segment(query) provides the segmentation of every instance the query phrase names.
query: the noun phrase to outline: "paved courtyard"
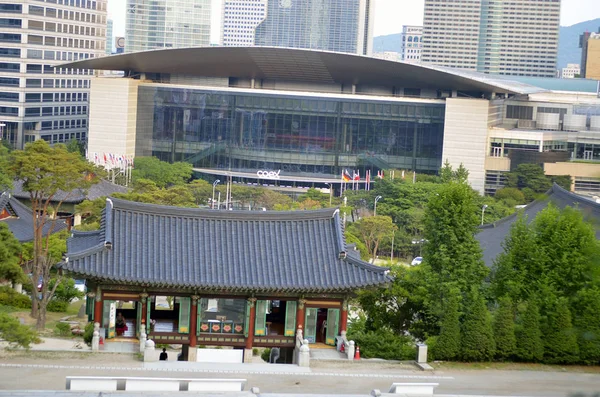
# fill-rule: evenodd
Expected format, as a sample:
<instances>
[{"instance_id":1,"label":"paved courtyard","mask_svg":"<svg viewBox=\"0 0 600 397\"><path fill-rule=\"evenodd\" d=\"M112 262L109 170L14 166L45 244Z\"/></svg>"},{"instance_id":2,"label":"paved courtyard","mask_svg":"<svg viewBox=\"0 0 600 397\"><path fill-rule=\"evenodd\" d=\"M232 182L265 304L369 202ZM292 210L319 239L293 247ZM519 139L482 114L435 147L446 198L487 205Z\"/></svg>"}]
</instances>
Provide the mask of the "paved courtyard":
<instances>
[{"instance_id":1,"label":"paved courtyard","mask_svg":"<svg viewBox=\"0 0 600 397\"><path fill-rule=\"evenodd\" d=\"M247 391L251 387L259 387L262 393L351 394L368 395L373 388L386 392L392 382L431 382L440 383L435 394L446 395L546 396L569 396L578 392L590 397L600 390L600 374L557 371L479 370L450 370L429 372L407 369L406 365L372 362L314 362L309 371L299 371L297 367L278 365L212 365L203 367L196 365L189 368L180 365L154 366L147 368L133 355L104 353L95 355L83 353L69 355L49 352L35 352L36 358L33 353L12 355L4 353L0 357L0 390L65 390L65 376L111 376L241 378L247 379Z\"/></svg>"}]
</instances>

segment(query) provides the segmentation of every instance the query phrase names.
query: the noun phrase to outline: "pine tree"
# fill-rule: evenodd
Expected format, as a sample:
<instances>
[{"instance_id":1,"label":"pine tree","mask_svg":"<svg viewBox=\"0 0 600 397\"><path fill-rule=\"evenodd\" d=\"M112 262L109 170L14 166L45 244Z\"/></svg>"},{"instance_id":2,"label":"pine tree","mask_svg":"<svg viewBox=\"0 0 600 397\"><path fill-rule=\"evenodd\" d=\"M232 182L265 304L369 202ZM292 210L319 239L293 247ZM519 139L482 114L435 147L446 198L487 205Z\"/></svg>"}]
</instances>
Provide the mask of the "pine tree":
<instances>
[{"instance_id":1,"label":"pine tree","mask_svg":"<svg viewBox=\"0 0 600 397\"><path fill-rule=\"evenodd\" d=\"M600 363L600 315L600 289L594 288L581 290L577 295L574 304L573 314L574 318L573 323L577 331L580 359L587 364L594 365Z\"/></svg>"},{"instance_id":2,"label":"pine tree","mask_svg":"<svg viewBox=\"0 0 600 397\"><path fill-rule=\"evenodd\" d=\"M434 355L436 359L447 360L451 360L457 358L460 352L460 332L459 309L459 292L456 290L451 290L450 294L446 301L443 318L441 325L441 331L434 348Z\"/></svg>"},{"instance_id":3,"label":"pine tree","mask_svg":"<svg viewBox=\"0 0 600 397\"><path fill-rule=\"evenodd\" d=\"M499 307L495 314L494 321L494 337L496 344L496 358L503 361L512 357L516 350L516 342L514 318L512 305L512 301L509 297L500 298Z\"/></svg>"},{"instance_id":4,"label":"pine tree","mask_svg":"<svg viewBox=\"0 0 600 397\"><path fill-rule=\"evenodd\" d=\"M577 336L573 329L570 310L566 298L559 298L554 305L550 305L547 311L547 322L544 334L544 361L550 363L573 363L578 361L579 357L579 350L577 342Z\"/></svg>"},{"instance_id":5,"label":"pine tree","mask_svg":"<svg viewBox=\"0 0 600 397\"><path fill-rule=\"evenodd\" d=\"M526 310L523 315L520 327L517 333L517 349L516 354L519 359L523 361L532 362L540 361L543 359L544 349L540 327L540 316L537 301L534 297L528 301Z\"/></svg>"},{"instance_id":6,"label":"pine tree","mask_svg":"<svg viewBox=\"0 0 600 397\"><path fill-rule=\"evenodd\" d=\"M496 348L493 333L492 324L489 311L486 306L484 299L478 291L477 287L473 287L467 297L461 342L462 342L461 357L466 361L490 361L494 356Z\"/></svg>"}]
</instances>

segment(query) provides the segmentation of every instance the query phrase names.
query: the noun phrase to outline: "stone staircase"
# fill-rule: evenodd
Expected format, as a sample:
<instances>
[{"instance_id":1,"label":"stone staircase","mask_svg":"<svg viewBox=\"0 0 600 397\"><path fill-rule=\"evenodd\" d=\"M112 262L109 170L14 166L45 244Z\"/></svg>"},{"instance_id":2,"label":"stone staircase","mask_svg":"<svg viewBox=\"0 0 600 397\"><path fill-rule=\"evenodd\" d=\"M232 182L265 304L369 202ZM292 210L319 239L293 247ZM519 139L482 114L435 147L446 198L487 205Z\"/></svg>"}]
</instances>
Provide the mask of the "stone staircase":
<instances>
[{"instance_id":1,"label":"stone staircase","mask_svg":"<svg viewBox=\"0 0 600 397\"><path fill-rule=\"evenodd\" d=\"M338 352L335 348L331 348L323 349L322 348L318 349L310 349L310 360L347 360L346 354Z\"/></svg>"}]
</instances>

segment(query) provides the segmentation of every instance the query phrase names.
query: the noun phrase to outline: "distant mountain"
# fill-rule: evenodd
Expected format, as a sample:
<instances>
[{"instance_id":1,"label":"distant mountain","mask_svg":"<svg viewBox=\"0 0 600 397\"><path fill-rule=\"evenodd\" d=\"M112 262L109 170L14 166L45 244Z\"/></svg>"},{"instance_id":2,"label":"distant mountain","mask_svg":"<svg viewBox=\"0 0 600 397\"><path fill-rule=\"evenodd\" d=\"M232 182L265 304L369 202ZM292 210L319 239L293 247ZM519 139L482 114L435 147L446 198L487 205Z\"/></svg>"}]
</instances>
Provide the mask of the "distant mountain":
<instances>
[{"instance_id":1,"label":"distant mountain","mask_svg":"<svg viewBox=\"0 0 600 397\"><path fill-rule=\"evenodd\" d=\"M600 27L600 18L580 23L567 27L560 27L558 66L559 70L569 63L580 63L581 57L581 50L579 47L579 35L587 31L592 32L597 32ZM401 33L382 36L378 36L374 38L373 52L379 52L389 51L396 52L400 52Z\"/></svg>"},{"instance_id":2,"label":"distant mountain","mask_svg":"<svg viewBox=\"0 0 600 397\"><path fill-rule=\"evenodd\" d=\"M587 31L592 32L597 32L600 27L600 18L580 23L567 27L561 27L560 31L558 65L559 69L566 67L568 63L575 63L579 64L581 61L581 50L579 47L579 36Z\"/></svg>"}]
</instances>

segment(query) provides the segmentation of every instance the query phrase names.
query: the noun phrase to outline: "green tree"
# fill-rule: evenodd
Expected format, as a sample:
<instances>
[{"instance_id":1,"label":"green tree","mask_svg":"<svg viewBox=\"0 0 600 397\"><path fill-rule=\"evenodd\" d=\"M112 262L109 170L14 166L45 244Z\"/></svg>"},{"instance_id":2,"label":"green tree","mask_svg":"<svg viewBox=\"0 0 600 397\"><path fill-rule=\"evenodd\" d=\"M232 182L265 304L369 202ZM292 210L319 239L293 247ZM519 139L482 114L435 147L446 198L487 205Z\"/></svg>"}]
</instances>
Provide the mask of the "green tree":
<instances>
[{"instance_id":1,"label":"green tree","mask_svg":"<svg viewBox=\"0 0 600 397\"><path fill-rule=\"evenodd\" d=\"M310 188L303 194L298 198L298 202L302 202L306 200L312 200L319 203L319 208L325 208L329 207L330 195L322 192L314 188Z\"/></svg>"},{"instance_id":2,"label":"green tree","mask_svg":"<svg viewBox=\"0 0 600 397\"><path fill-rule=\"evenodd\" d=\"M181 185L187 183L190 179L192 175L192 164L180 162L172 163L164 162L154 157L136 157L134 161L134 168L132 172L132 178L134 182L140 179L149 179L156 183L157 187L164 188L174 185Z\"/></svg>"},{"instance_id":3,"label":"green tree","mask_svg":"<svg viewBox=\"0 0 600 397\"><path fill-rule=\"evenodd\" d=\"M574 325L577 332L580 357L583 362L589 365L596 365L600 363L600 315L600 289L596 287L584 289L578 292L575 298L573 305Z\"/></svg>"},{"instance_id":4,"label":"green tree","mask_svg":"<svg viewBox=\"0 0 600 397\"><path fill-rule=\"evenodd\" d=\"M506 187L496 191L494 198L498 200L503 201L512 205L518 205L525 204L525 197L523 193L519 189L512 187Z\"/></svg>"},{"instance_id":5,"label":"green tree","mask_svg":"<svg viewBox=\"0 0 600 397\"><path fill-rule=\"evenodd\" d=\"M27 281L27 279L20 265L20 256L22 249L21 245L5 223L0 223L0 280L7 281L14 283L23 283Z\"/></svg>"},{"instance_id":6,"label":"green tree","mask_svg":"<svg viewBox=\"0 0 600 397\"><path fill-rule=\"evenodd\" d=\"M72 153L76 153L80 155L83 158L85 155L85 143L81 142L76 139L71 139L66 145L67 150Z\"/></svg>"},{"instance_id":7,"label":"green tree","mask_svg":"<svg viewBox=\"0 0 600 397\"><path fill-rule=\"evenodd\" d=\"M470 361L490 361L494 356L496 347L495 344L491 318L483 297L479 292L477 287L472 287L471 291L467 295L465 306L465 313L462 328L462 340L461 356L463 360Z\"/></svg>"},{"instance_id":8,"label":"green tree","mask_svg":"<svg viewBox=\"0 0 600 397\"><path fill-rule=\"evenodd\" d=\"M85 200L79 204L75 206L76 213L80 214L82 218L82 223L81 227L77 227L78 230L95 230L100 228L100 224L102 213L106 206L106 197L102 197L94 200Z\"/></svg>"},{"instance_id":9,"label":"green tree","mask_svg":"<svg viewBox=\"0 0 600 397\"><path fill-rule=\"evenodd\" d=\"M517 344L516 355L520 360L528 362L538 362L542 360L544 355L544 345L542 339L542 335L540 327L540 315L537 300L533 295L526 303L526 308L516 332L517 338Z\"/></svg>"},{"instance_id":10,"label":"green tree","mask_svg":"<svg viewBox=\"0 0 600 397\"><path fill-rule=\"evenodd\" d=\"M555 304L549 306L547 310L547 321L543 338L544 342L544 361L556 364L562 363L569 364L577 362L579 358L579 349L577 341L577 336L572 324L571 314L569 309L568 302L565 298L559 298Z\"/></svg>"},{"instance_id":11,"label":"green tree","mask_svg":"<svg viewBox=\"0 0 600 397\"><path fill-rule=\"evenodd\" d=\"M523 163L524 164L519 164L515 170L507 173L507 182L505 186L522 189L527 188L531 189L536 193L544 193L549 190L552 185L551 179L545 175L543 168L539 164Z\"/></svg>"},{"instance_id":12,"label":"green tree","mask_svg":"<svg viewBox=\"0 0 600 397\"><path fill-rule=\"evenodd\" d=\"M75 299L79 299L83 298L84 294L80 290L75 287L75 281L71 278L64 277L60 280L52 279L50 288L53 288L54 285L58 280L59 284L54 294L53 299L60 302L71 303Z\"/></svg>"},{"instance_id":13,"label":"green tree","mask_svg":"<svg viewBox=\"0 0 600 397\"><path fill-rule=\"evenodd\" d=\"M496 358L497 358L503 361L511 358L514 354L516 350L516 341L513 305L511 299L507 297L504 297L499 300L499 306L495 313L493 329L494 329L494 339L496 343Z\"/></svg>"},{"instance_id":14,"label":"green tree","mask_svg":"<svg viewBox=\"0 0 600 397\"><path fill-rule=\"evenodd\" d=\"M385 239L391 239L397 228L393 223L389 216L385 216L377 215L378 216L366 217L352 224L350 228L351 232L361 238L364 243L370 258L374 261L376 258L378 249L381 243Z\"/></svg>"},{"instance_id":15,"label":"green tree","mask_svg":"<svg viewBox=\"0 0 600 397\"><path fill-rule=\"evenodd\" d=\"M212 184L204 180L200 179L197 179L190 182L187 186L195 200L195 204L199 206L202 205L208 205L212 197Z\"/></svg>"},{"instance_id":16,"label":"green tree","mask_svg":"<svg viewBox=\"0 0 600 397\"><path fill-rule=\"evenodd\" d=\"M36 319L36 325L38 329L44 329L46 320L46 308L54 292L48 288L52 270L56 262L52 258L49 244L50 236L55 228L56 220L49 217L52 212L59 212L64 200L69 198L74 189L86 189L98 182L95 167L81 158L78 154L68 152L64 145L56 145L52 148L45 140L39 140L26 145L24 150L11 152L11 160L8 170L14 178L22 181L23 190L28 192L32 208L33 232L33 253L31 263L31 285L37 285L38 279L42 279L42 290L33 296L32 314ZM61 190L65 195L58 200L56 194Z\"/></svg>"},{"instance_id":17,"label":"green tree","mask_svg":"<svg viewBox=\"0 0 600 397\"><path fill-rule=\"evenodd\" d=\"M460 315L459 311L460 301L460 294L458 290L454 289L449 292L448 297L445 301L440 331L434 350L434 355L436 359L447 360L452 360L460 356L461 350L461 342Z\"/></svg>"},{"instance_id":18,"label":"green tree","mask_svg":"<svg viewBox=\"0 0 600 397\"><path fill-rule=\"evenodd\" d=\"M41 342L37 335L37 333L27 326L23 325L15 318L5 313L0 313L0 338L7 342L11 347L22 347L29 349L32 344Z\"/></svg>"},{"instance_id":19,"label":"green tree","mask_svg":"<svg viewBox=\"0 0 600 397\"><path fill-rule=\"evenodd\" d=\"M468 179L469 173L462 163L459 166L455 171L450 164L448 160L446 160L443 167L440 171L440 178L443 183L455 182L462 183L467 183Z\"/></svg>"},{"instance_id":20,"label":"green tree","mask_svg":"<svg viewBox=\"0 0 600 397\"><path fill-rule=\"evenodd\" d=\"M5 191L12 189L12 181L11 174L9 170L10 159L9 158L9 150L4 145L0 145L0 194Z\"/></svg>"}]
</instances>

